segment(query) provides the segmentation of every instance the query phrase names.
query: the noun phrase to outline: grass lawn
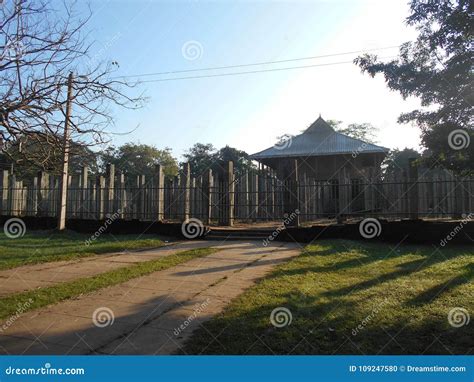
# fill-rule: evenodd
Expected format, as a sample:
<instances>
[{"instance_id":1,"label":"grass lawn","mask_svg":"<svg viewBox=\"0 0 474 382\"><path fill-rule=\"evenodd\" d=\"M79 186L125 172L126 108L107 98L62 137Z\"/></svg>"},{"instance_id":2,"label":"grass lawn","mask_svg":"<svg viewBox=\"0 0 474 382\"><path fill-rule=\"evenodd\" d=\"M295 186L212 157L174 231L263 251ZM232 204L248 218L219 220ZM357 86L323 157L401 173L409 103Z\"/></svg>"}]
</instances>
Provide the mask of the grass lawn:
<instances>
[{"instance_id":1,"label":"grass lawn","mask_svg":"<svg viewBox=\"0 0 474 382\"><path fill-rule=\"evenodd\" d=\"M356 242L341 240L327 240L307 247L303 254L287 263L280 265L267 277L233 301L222 314L207 322L190 339L183 351L189 354L438 354L472 354L474 347L474 322L458 327L451 326L447 316L453 308L463 308L474 317L474 247L446 247L437 250L433 247L404 245L396 248L387 244ZM288 326L277 327L272 324L270 318L273 310L282 307L289 310L292 319ZM278 325L288 323L290 317L284 312L273 319ZM454 323L462 324L462 312L454 317Z\"/></svg>"},{"instance_id":2,"label":"grass lawn","mask_svg":"<svg viewBox=\"0 0 474 382\"><path fill-rule=\"evenodd\" d=\"M92 236L89 234L83 234L70 231L62 233L51 231L37 231L25 234L22 238L11 239L5 236L5 234L0 234L0 269L6 269L28 264L42 263L46 262L75 259L102 253L161 246L164 243L154 235L144 235L137 239L137 235L117 235L115 236L103 234L89 245L84 242Z\"/></svg>"},{"instance_id":3,"label":"grass lawn","mask_svg":"<svg viewBox=\"0 0 474 382\"><path fill-rule=\"evenodd\" d=\"M132 279L175 266L195 258L206 256L217 251L217 249L211 248L200 248L184 251L157 259L135 264L131 266L109 271L98 275L39 289L11 295L0 299L0 319L9 317L15 314L19 306L27 306L26 311L56 303L64 300L76 297L82 294L89 293L110 286L125 282Z\"/></svg>"}]
</instances>

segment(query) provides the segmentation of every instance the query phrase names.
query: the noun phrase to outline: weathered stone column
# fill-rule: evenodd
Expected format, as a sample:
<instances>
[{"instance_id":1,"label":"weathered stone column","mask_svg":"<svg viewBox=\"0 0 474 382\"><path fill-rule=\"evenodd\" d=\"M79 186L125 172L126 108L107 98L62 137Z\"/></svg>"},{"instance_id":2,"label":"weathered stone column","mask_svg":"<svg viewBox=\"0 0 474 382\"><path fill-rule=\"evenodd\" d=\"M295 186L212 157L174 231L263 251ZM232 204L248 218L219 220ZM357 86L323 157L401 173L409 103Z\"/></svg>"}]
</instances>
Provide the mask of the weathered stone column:
<instances>
[{"instance_id":1,"label":"weathered stone column","mask_svg":"<svg viewBox=\"0 0 474 382\"><path fill-rule=\"evenodd\" d=\"M164 192L165 182L164 169L162 165L155 165L155 193L156 213L156 217L158 221L164 221Z\"/></svg>"},{"instance_id":2,"label":"weathered stone column","mask_svg":"<svg viewBox=\"0 0 474 382\"><path fill-rule=\"evenodd\" d=\"M184 171L183 178L182 186L183 188L183 221L187 222L189 220L190 216L190 195L191 179L190 164L185 162L183 170Z\"/></svg>"},{"instance_id":3,"label":"weathered stone column","mask_svg":"<svg viewBox=\"0 0 474 382\"><path fill-rule=\"evenodd\" d=\"M289 221L287 225L290 227L299 227L299 214L295 211L297 211L299 207L299 203L298 192L299 192L298 185L299 174L298 173L298 163L297 159L290 160L290 165L288 169L288 172L285 178L285 188L284 195L285 201L284 205L285 209L284 212L288 218L292 217Z\"/></svg>"},{"instance_id":4,"label":"weathered stone column","mask_svg":"<svg viewBox=\"0 0 474 382\"><path fill-rule=\"evenodd\" d=\"M409 161L409 167L408 171L409 177L409 192L408 192L410 203L409 202L410 208L410 219L418 219L418 195L419 197L418 188L418 169L415 163L415 159L411 158Z\"/></svg>"}]
</instances>

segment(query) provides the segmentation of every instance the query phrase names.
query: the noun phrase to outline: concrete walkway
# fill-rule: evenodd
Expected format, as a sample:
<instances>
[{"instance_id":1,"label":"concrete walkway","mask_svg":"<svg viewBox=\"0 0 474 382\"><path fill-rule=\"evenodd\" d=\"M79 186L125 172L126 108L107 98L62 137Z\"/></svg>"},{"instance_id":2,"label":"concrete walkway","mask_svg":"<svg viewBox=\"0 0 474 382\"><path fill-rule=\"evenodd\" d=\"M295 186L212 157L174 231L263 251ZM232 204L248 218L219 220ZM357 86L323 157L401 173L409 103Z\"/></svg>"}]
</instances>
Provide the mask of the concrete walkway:
<instances>
[{"instance_id":1,"label":"concrete walkway","mask_svg":"<svg viewBox=\"0 0 474 382\"><path fill-rule=\"evenodd\" d=\"M170 354L177 351L199 325L222 311L227 304L271 270L274 265L286 261L300 253L299 245L284 243L272 243L265 247L260 242L234 241L221 244L217 242L212 246L222 249L217 253L201 258L194 259L167 270L157 272L71 300L14 317L4 323L0 335L0 353L9 354Z\"/></svg>"},{"instance_id":2,"label":"concrete walkway","mask_svg":"<svg viewBox=\"0 0 474 382\"><path fill-rule=\"evenodd\" d=\"M28 265L0 271L0 297L4 297L12 294L49 286L82 278L91 277L112 270L155 259L191 249L203 247L208 247L209 243L205 241L189 241L169 244L159 248L115 253L102 254L73 260L53 262L32 265Z\"/></svg>"}]
</instances>

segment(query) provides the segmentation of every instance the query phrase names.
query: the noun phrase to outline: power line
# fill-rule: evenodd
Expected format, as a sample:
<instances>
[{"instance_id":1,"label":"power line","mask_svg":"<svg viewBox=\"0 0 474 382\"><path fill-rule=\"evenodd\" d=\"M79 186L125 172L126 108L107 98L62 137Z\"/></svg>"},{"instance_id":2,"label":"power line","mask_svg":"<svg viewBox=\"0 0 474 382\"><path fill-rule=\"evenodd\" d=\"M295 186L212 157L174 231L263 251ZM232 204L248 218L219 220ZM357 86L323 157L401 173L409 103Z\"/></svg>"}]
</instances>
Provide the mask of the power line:
<instances>
[{"instance_id":1,"label":"power line","mask_svg":"<svg viewBox=\"0 0 474 382\"><path fill-rule=\"evenodd\" d=\"M290 59L270 61L265 61L253 63L242 64L222 66L209 67L197 69L177 70L162 72L155 72L139 74L135 74L113 77L116 78L123 78L142 77L151 76L166 75L184 73L203 71L219 70L224 69L237 68L281 63L315 59L339 56L372 51L384 50L396 48L400 48L400 45L391 46L378 48L354 51L337 53L315 56L302 57Z\"/></svg>"},{"instance_id":2,"label":"power line","mask_svg":"<svg viewBox=\"0 0 474 382\"><path fill-rule=\"evenodd\" d=\"M193 76L179 77L159 79L146 80L142 81L138 81L138 83L166 82L167 81L184 80L191 79L208 78L217 77L232 76L250 74L268 72L282 71L286 70L301 69L317 67L326 66L339 65L344 64L353 63L353 61L343 61L341 62L327 63L289 67L279 68L265 69L249 71L224 73L204 75ZM392 58L390 57L384 57L387 58Z\"/></svg>"}]
</instances>

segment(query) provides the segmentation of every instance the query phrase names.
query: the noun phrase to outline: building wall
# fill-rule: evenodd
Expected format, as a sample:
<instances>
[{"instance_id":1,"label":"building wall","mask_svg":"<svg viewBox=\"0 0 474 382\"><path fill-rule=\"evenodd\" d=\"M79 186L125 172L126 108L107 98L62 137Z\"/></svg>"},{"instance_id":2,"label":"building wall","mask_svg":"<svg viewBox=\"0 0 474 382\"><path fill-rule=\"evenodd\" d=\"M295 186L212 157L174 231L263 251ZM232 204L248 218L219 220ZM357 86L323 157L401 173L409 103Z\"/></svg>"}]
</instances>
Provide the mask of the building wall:
<instances>
[{"instance_id":1,"label":"building wall","mask_svg":"<svg viewBox=\"0 0 474 382\"><path fill-rule=\"evenodd\" d=\"M365 181L379 178L381 171L381 163L384 157L384 154L361 154L357 155L337 155L301 158L291 158L273 159L262 161L263 163L276 170L280 179L286 179L288 174L292 173L295 165L297 159L299 176L323 181L332 179L345 180L358 179Z\"/></svg>"}]
</instances>

